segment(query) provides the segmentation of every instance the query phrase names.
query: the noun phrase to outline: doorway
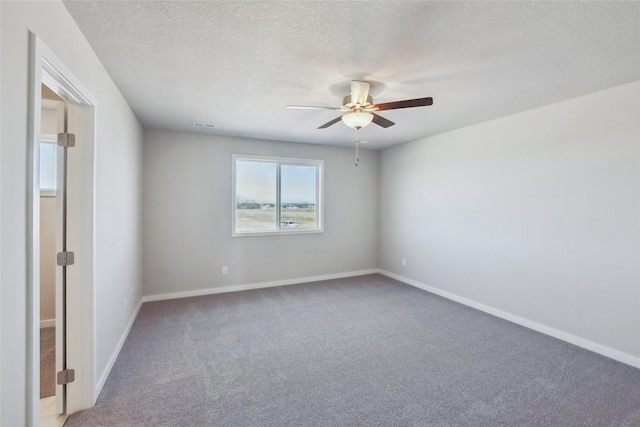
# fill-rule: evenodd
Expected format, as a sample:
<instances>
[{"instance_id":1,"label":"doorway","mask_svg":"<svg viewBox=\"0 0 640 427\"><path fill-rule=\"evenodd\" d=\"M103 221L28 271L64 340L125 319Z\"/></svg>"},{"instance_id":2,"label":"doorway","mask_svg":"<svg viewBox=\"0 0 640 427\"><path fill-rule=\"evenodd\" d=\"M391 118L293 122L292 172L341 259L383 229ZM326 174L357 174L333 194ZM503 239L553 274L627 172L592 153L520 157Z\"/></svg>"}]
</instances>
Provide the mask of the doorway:
<instances>
[{"instance_id":1,"label":"doorway","mask_svg":"<svg viewBox=\"0 0 640 427\"><path fill-rule=\"evenodd\" d=\"M32 59L30 77L31 90L29 151L33 160L30 164L28 206L29 214L28 240L29 244L28 307L27 400L29 407L27 425L61 425L65 415L93 406L95 402L93 313L94 309L93 292L94 140L95 100L79 81L35 34L31 32L30 37ZM42 340L43 348L41 353L41 329L49 327L55 323L55 376L54 391L53 404L41 409L41 365L51 361L41 362L41 357L52 348ZM51 273L41 268L41 263L51 262L51 251L44 244L45 221L55 223L55 308L52 315L50 302L51 290L44 288L46 282L51 280ZM48 151L56 151L57 181L66 181L66 186L56 181L55 198L49 190L50 200L43 200L47 192L41 193L41 161L51 161ZM56 131L43 130L48 120L42 107L53 107ZM61 148L60 132L74 134L76 142L73 148ZM55 424L41 423L41 416L52 413L55 419ZM43 386L49 389L43 394L51 394L51 380L43 378ZM55 205L54 220L42 210ZM74 252L75 259L71 262L70 251Z\"/></svg>"},{"instance_id":2,"label":"doorway","mask_svg":"<svg viewBox=\"0 0 640 427\"><path fill-rule=\"evenodd\" d=\"M59 187L65 180L60 178L66 174L64 168L60 168L57 134L62 132L66 129L65 102L56 93L43 83L41 87L41 114L40 141L38 154L40 199L39 215L40 287L40 391L40 427L61 427L66 419L63 390L56 382L56 375L64 364L64 329L64 310L60 303L65 299L63 283L57 283L61 277L57 274L56 255L61 244L60 240L66 225L62 223L64 217L60 215L63 189Z\"/></svg>"}]
</instances>

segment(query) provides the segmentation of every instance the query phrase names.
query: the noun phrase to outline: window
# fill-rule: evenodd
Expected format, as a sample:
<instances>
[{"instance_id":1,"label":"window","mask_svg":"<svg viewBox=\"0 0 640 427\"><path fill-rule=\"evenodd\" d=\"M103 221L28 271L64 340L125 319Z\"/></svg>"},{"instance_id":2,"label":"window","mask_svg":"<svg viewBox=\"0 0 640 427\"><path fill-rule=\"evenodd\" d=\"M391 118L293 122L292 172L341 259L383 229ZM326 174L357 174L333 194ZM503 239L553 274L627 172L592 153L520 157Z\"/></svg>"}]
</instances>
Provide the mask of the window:
<instances>
[{"instance_id":1,"label":"window","mask_svg":"<svg viewBox=\"0 0 640 427\"><path fill-rule=\"evenodd\" d=\"M41 194L46 195L54 194L57 187L57 145L56 140L49 138L42 138L40 142L39 169Z\"/></svg>"},{"instance_id":2,"label":"window","mask_svg":"<svg viewBox=\"0 0 640 427\"><path fill-rule=\"evenodd\" d=\"M278 158L255 156L233 155L232 236L314 233L323 232L322 217L322 177L323 161L316 160Z\"/></svg>"}]
</instances>

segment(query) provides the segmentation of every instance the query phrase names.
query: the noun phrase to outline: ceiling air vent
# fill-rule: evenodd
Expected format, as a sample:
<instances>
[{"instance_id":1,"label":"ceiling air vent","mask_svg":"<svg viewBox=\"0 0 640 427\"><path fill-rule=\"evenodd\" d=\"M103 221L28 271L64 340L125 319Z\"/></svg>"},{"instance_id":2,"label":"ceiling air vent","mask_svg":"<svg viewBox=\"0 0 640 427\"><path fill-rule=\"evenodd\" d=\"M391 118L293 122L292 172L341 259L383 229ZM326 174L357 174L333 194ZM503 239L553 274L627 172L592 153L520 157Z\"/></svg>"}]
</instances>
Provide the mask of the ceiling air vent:
<instances>
[{"instance_id":1,"label":"ceiling air vent","mask_svg":"<svg viewBox=\"0 0 640 427\"><path fill-rule=\"evenodd\" d=\"M198 127L212 129L217 127L217 125L210 123L197 122L193 122L192 124L194 127Z\"/></svg>"}]
</instances>

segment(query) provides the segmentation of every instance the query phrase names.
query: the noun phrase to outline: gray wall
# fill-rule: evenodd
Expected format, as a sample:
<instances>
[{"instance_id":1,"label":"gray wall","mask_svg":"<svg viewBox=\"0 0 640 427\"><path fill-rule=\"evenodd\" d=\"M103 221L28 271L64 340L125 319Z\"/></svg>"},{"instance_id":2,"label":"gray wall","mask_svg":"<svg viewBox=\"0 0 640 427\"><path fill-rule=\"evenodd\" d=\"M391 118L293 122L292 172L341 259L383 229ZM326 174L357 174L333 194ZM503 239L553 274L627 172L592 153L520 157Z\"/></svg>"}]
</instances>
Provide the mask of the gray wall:
<instances>
[{"instance_id":1,"label":"gray wall","mask_svg":"<svg viewBox=\"0 0 640 427\"><path fill-rule=\"evenodd\" d=\"M42 321L50 321L45 323L48 326L54 326L50 323L55 320L55 284L56 262L56 199L55 194L40 197L40 317L41 327L43 326ZM56 108L41 108L41 134L57 134L58 118Z\"/></svg>"},{"instance_id":2,"label":"gray wall","mask_svg":"<svg viewBox=\"0 0 640 427\"><path fill-rule=\"evenodd\" d=\"M27 393L27 236L28 140L29 60L29 30L35 32L97 100L96 116L94 253L95 297L96 380L103 375L141 296L141 237L140 210L142 129L122 96L61 2L1 2L1 6L1 110L0 166L2 186L0 197L0 232L2 237L0 246L1 284L0 299L1 375L0 426L25 426L28 418L26 405ZM134 298L130 297L130 288L134 288ZM122 305L126 297L129 304Z\"/></svg>"},{"instance_id":3,"label":"gray wall","mask_svg":"<svg viewBox=\"0 0 640 427\"><path fill-rule=\"evenodd\" d=\"M143 255L145 296L207 289L353 272L377 268L378 184L378 152L361 149L360 166L354 167L354 149L181 133L146 130L144 140L144 246ZM325 232L320 234L241 237L231 238L231 202L232 154L246 154L318 159L325 161ZM230 268L227 277L220 274L223 264Z\"/></svg>"},{"instance_id":4,"label":"gray wall","mask_svg":"<svg viewBox=\"0 0 640 427\"><path fill-rule=\"evenodd\" d=\"M640 81L575 99L391 148L381 154L380 268L416 282L548 327L624 355L632 356L631 362L637 363L640 355L640 197ZM407 260L406 268L400 264L403 258Z\"/></svg>"}]
</instances>

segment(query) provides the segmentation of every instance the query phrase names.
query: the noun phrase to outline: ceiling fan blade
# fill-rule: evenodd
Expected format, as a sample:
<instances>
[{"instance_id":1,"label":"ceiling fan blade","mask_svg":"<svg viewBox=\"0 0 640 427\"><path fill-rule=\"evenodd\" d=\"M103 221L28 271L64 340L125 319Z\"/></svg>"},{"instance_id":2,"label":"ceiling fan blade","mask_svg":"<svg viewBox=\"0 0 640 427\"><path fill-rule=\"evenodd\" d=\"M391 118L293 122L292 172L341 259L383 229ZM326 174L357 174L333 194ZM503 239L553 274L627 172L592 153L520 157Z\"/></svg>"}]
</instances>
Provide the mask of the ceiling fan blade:
<instances>
[{"instance_id":1,"label":"ceiling fan blade","mask_svg":"<svg viewBox=\"0 0 640 427\"><path fill-rule=\"evenodd\" d=\"M322 129L327 128L340 121L341 121L342 116L340 116L326 123L319 127L318 128L318 129Z\"/></svg>"},{"instance_id":2,"label":"ceiling fan blade","mask_svg":"<svg viewBox=\"0 0 640 427\"><path fill-rule=\"evenodd\" d=\"M429 106L433 104L433 99L430 97L421 98L408 100L391 102L379 104L375 104L373 108L377 111L389 110L394 109L410 108L414 107Z\"/></svg>"},{"instance_id":3,"label":"ceiling fan blade","mask_svg":"<svg viewBox=\"0 0 640 427\"><path fill-rule=\"evenodd\" d=\"M373 120L372 118L373 123L374 123L384 128L387 128L394 125L395 123L372 112L373 116Z\"/></svg>"},{"instance_id":4,"label":"ceiling fan blade","mask_svg":"<svg viewBox=\"0 0 640 427\"><path fill-rule=\"evenodd\" d=\"M286 108L293 109L315 109L326 110L341 111L342 109L341 107L337 108L336 107L316 106L307 106L291 105L287 105Z\"/></svg>"},{"instance_id":5,"label":"ceiling fan blade","mask_svg":"<svg viewBox=\"0 0 640 427\"><path fill-rule=\"evenodd\" d=\"M367 99L369 93L370 85L368 82L353 80L351 83L351 93L350 91L351 98L351 102L355 104L366 105Z\"/></svg>"}]
</instances>

